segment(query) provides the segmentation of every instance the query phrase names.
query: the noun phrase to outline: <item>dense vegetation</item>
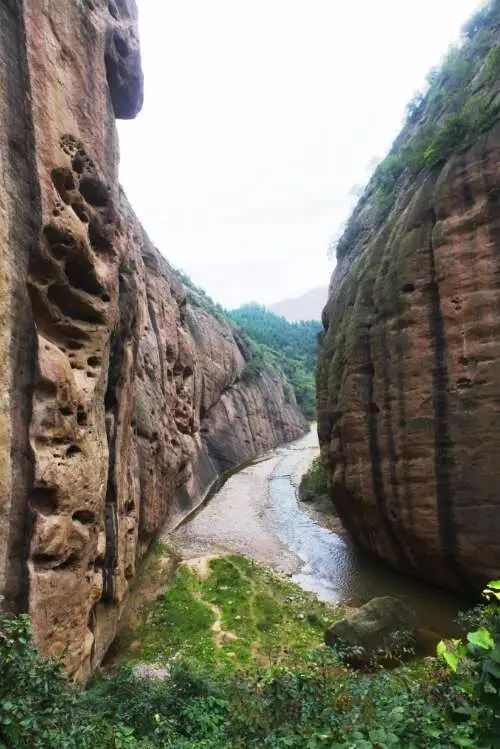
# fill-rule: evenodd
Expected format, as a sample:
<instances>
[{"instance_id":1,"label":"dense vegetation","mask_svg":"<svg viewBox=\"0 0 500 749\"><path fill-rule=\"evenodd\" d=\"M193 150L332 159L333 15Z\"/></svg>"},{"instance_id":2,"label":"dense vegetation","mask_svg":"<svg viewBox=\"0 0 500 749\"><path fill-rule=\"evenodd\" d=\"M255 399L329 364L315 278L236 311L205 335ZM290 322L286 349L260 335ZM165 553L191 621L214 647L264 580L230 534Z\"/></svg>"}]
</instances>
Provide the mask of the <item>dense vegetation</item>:
<instances>
[{"instance_id":1,"label":"dense vegetation","mask_svg":"<svg viewBox=\"0 0 500 749\"><path fill-rule=\"evenodd\" d=\"M460 44L450 49L440 68L433 69L429 74L427 90L417 94L408 106L406 124L387 157L380 163L362 196L358 206L336 248L339 257L347 253L362 232L383 222L394 205L400 187L420 173L440 166L453 154L463 152L473 144L481 134L490 130L500 118L500 97L498 83L500 72L500 44L498 31L500 24L500 0L492 0L474 15L463 29L463 37ZM367 206L371 217L359 222L358 215Z\"/></svg>"},{"instance_id":2,"label":"dense vegetation","mask_svg":"<svg viewBox=\"0 0 500 749\"><path fill-rule=\"evenodd\" d=\"M230 318L253 342L254 364L268 360L279 366L284 372L293 388L298 405L309 420L313 419L315 414L315 368L318 336L323 326L317 321L290 322L257 304L253 303L228 312Z\"/></svg>"},{"instance_id":3,"label":"dense vegetation","mask_svg":"<svg viewBox=\"0 0 500 749\"><path fill-rule=\"evenodd\" d=\"M316 457L312 462L309 468L303 475L300 482L298 491L299 499L306 504L306 508L313 519L322 525L333 530L339 530L341 524L339 523L337 513L328 491L326 472L320 457Z\"/></svg>"},{"instance_id":4,"label":"dense vegetation","mask_svg":"<svg viewBox=\"0 0 500 749\"><path fill-rule=\"evenodd\" d=\"M318 340L322 325L317 321L308 321L292 323L257 304L252 303L230 311L224 310L220 304L216 303L183 272L176 269L176 274L185 286L189 303L194 306L203 308L231 326L243 346L247 360L244 376L250 378L257 376L263 372L277 370L284 375L301 411L308 420L315 419L315 368Z\"/></svg>"},{"instance_id":5,"label":"dense vegetation","mask_svg":"<svg viewBox=\"0 0 500 749\"><path fill-rule=\"evenodd\" d=\"M205 576L180 567L171 590L159 598L148 621L134 634L141 648L130 647L131 660L112 672L96 676L85 691L70 685L55 663L40 658L31 643L29 617L0 615L0 746L9 749L244 749L267 747L274 749L415 749L492 748L500 745L500 581L488 588L489 603L466 614L462 620L471 630L465 640L439 644L440 658L404 664L390 670L379 667L358 672L347 667L340 652L320 646L324 623L338 615L289 583L239 556L213 560ZM162 678L146 678L146 662L163 666Z\"/></svg>"}]
</instances>

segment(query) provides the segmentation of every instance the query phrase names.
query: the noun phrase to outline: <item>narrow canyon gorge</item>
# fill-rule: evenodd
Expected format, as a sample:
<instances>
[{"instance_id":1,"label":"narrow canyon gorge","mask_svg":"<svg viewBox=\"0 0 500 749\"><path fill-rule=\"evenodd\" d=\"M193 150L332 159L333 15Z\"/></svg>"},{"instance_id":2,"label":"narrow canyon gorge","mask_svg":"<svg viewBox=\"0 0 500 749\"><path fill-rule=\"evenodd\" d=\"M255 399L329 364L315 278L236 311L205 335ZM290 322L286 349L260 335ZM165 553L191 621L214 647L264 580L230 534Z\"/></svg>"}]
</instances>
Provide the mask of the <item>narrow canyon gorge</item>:
<instances>
[{"instance_id":1,"label":"narrow canyon gorge","mask_svg":"<svg viewBox=\"0 0 500 749\"><path fill-rule=\"evenodd\" d=\"M0 595L0 749L493 749L500 746L500 217L500 0L477 0L474 15L459 29L476 0L423 3L314 3L178 0L0 0ZM442 53L452 31L457 38L405 110L403 128L352 204L345 185L396 112L394 103L413 86L412 70L431 64L433 43ZM342 205L352 214L327 250L319 236L333 227Z\"/></svg>"},{"instance_id":2,"label":"narrow canyon gorge","mask_svg":"<svg viewBox=\"0 0 500 749\"><path fill-rule=\"evenodd\" d=\"M119 185L116 119L134 119L144 102L136 0L5 0L0 5L0 62L4 71L0 105L0 591L6 611L31 615L35 645L43 656L56 656L72 679L84 682L102 661L116 635L132 582L154 539L174 529L200 504L221 474L307 433L308 425L281 367L257 367L258 352L234 321L168 263L169 247L154 247ZM318 433L330 498L353 541L393 567L459 593L470 594L498 575L500 563L500 331L500 123L500 9L497 2L481 30L471 29L457 60L450 57L428 92L412 103L405 126L365 190L337 247L337 265L330 284L317 372ZM286 501L266 485L260 491L303 523L311 590L329 586L320 576L342 544L295 509L294 455L280 455L289 473L271 478L288 480ZM309 352L310 408L314 413L313 353ZM296 451L317 449L307 441Z\"/></svg>"}]
</instances>

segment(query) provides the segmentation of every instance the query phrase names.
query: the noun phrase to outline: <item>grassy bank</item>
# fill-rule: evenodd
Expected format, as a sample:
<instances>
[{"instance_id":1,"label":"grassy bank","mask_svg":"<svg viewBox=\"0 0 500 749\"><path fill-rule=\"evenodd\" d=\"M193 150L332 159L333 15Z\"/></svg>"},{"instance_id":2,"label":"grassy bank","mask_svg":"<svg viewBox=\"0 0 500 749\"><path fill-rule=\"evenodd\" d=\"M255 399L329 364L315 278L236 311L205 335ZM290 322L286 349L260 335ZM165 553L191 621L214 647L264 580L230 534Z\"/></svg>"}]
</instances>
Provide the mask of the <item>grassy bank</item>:
<instances>
[{"instance_id":1,"label":"grassy bank","mask_svg":"<svg viewBox=\"0 0 500 749\"><path fill-rule=\"evenodd\" d=\"M312 462L308 469L303 475L300 482L298 492L299 498L303 504L303 507L314 520L328 529L340 532L344 530L328 492L327 482L325 470L320 458L318 455Z\"/></svg>"},{"instance_id":2,"label":"grassy bank","mask_svg":"<svg viewBox=\"0 0 500 749\"><path fill-rule=\"evenodd\" d=\"M287 581L242 557L230 556L180 564L171 578L171 588L143 608L144 622L132 617L122 639L121 663L96 674L85 690L69 684L55 663L39 658L30 641L29 618L0 615L0 747L11 749L271 749L435 749L499 747L495 732L498 711L500 617L497 604L471 613L465 623L481 627L468 635L468 643L452 643L441 647L442 656L388 670L378 667L359 672L346 667L341 652L322 646L324 627L343 612L323 605ZM142 582L150 593L164 574L166 549L157 547Z\"/></svg>"},{"instance_id":3,"label":"grassy bank","mask_svg":"<svg viewBox=\"0 0 500 749\"><path fill-rule=\"evenodd\" d=\"M122 635L122 658L132 665L139 663L152 663L162 666L168 665L174 657L188 659L197 666L209 666L224 670L254 672L263 666L299 664L321 645L326 626L344 614L343 608L333 609L288 581L274 574L266 568L240 556L231 555L213 558L201 558L179 565L171 586L166 592L159 596L150 614L140 626L127 629Z\"/></svg>"}]
</instances>

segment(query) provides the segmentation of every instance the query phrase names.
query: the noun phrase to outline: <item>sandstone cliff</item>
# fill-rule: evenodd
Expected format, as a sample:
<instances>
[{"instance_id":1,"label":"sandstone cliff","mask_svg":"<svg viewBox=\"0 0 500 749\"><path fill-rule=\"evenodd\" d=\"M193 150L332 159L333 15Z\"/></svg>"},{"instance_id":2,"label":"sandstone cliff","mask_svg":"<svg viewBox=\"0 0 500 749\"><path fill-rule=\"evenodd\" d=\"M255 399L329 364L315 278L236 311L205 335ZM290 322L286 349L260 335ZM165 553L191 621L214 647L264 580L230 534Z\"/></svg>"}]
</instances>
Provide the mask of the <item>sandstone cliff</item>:
<instances>
[{"instance_id":1,"label":"sandstone cliff","mask_svg":"<svg viewBox=\"0 0 500 749\"><path fill-rule=\"evenodd\" d=\"M426 576L430 581L464 591L476 591L483 581L498 577L500 566L500 233L500 82L500 3L494 2L468 24L464 46L450 53L441 72L434 71L430 91L415 100L409 110L408 121L387 159L380 165L349 222L337 250L338 261L324 314L325 338L318 369L318 421L322 454L328 471L331 495L347 528L361 545L397 567Z\"/></svg>"},{"instance_id":2,"label":"sandstone cliff","mask_svg":"<svg viewBox=\"0 0 500 749\"><path fill-rule=\"evenodd\" d=\"M36 642L44 654L60 656L70 674L84 679L112 642L130 580L156 531L167 522L172 525L197 504L220 471L301 434L307 428L279 372L271 369L253 377L246 376L247 350L227 322L208 307L187 303L185 287L148 239L120 191L117 180L118 151L114 117L134 117L142 105L142 78L134 0L7 0L0 4L0 63L4 75L0 91L0 467L0 585L8 605L31 613Z\"/></svg>"}]
</instances>

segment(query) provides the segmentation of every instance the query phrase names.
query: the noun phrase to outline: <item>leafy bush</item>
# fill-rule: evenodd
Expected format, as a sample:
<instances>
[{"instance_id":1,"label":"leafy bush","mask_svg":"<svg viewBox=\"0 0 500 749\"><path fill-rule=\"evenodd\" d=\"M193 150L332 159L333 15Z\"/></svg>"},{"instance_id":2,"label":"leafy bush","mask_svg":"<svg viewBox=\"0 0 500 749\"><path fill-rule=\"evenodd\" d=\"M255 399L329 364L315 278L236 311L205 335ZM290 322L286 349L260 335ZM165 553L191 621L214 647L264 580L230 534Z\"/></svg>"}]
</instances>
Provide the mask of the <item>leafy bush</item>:
<instances>
[{"instance_id":1,"label":"leafy bush","mask_svg":"<svg viewBox=\"0 0 500 749\"><path fill-rule=\"evenodd\" d=\"M438 644L437 653L446 663L451 672L456 675L456 687L468 704L461 709L463 714L469 714L481 719L481 723L490 727L492 734L483 736L486 746L490 745L495 739L500 742L500 608L497 604L500 600L500 581L491 581L482 594L488 602L487 606L477 607L469 620L474 619L477 628L467 633L465 641L460 640L442 641Z\"/></svg>"},{"instance_id":2,"label":"leafy bush","mask_svg":"<svg viewBox=\"0 0 500 749\"><path fill-rule=\"evenodd\" d=\"M59 731L67 731L71 734L71 714L73 707L73 700L65 678L55 662L39 658L38 654L31 641L31 631L30 618L24 613L15 618L3 613L0 618L0 739L6 746L23 747L62 746L57 737Z\"/></svg>"},{"instance_id":3,"label":"leafy bush","mask_svg":"<svg viewBox=\"0 0 500 749\"><path fill-rule=\"evenodd\" d=\"M256 667L252 672L239 672L173 658L166 679L141 678L125 667L107 675L96 676L85 691L72 687L54 663L40 658L31 644L28 617L0 616L0 660L3 675L0 687L0 746L10 749L233 749L249 749L256 747L311 749L437 749L498 747L499 630L491 631L483 625L468 634L466 643L441 644L441 659L386 670L379 668L371 673L360 673L344 668L336 652L325 648L303 655L302 659L290 665ZM487 622L498 622L500 581L487 587L491 602L472 616L485 615ZM219 603L230 604L219 578L211 588ZM243 584L252 570L249 562L240 569ZM227 561L220 564L219 576L228 573ZM266 616L268 604L256 603Z\"/></svg>"}]
</instances>

